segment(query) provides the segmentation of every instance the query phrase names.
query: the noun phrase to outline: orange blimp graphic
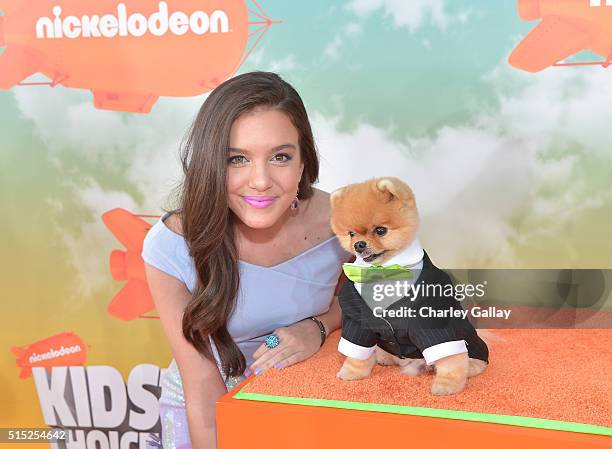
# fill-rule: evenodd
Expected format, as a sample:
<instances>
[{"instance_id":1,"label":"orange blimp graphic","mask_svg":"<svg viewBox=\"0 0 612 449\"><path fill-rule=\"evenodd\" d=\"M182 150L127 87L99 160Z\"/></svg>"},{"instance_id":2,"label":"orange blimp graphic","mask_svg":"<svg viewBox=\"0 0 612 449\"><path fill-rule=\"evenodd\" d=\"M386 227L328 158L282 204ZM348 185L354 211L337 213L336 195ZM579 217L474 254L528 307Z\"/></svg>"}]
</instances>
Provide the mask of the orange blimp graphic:
<instances>
[{"instance_id":1,"label":"orange blimp graphic","mask_svg":"<svg viewBox=\"0 0 612 449\"><path fill-rule=\"evenodd\" d=\"M50 369L55 366L81 366L85 364L87 353L87 346L79 336L71 332L64 332L22 347L14 347L10 350L17 356L16 365L21 368L20 377L22 380L32 375L32 368L39 367Z\"/></svg>"},{"instance_id":2,"label":"orange blimp graphic","mask_svg":"<svg viewBox=\"0 0 612 449\"><path fill-rule=\"evenodd\" d=\"M538 72L550 66L583 65L599 65L606 67L610 64L612 57L612 1L605 0L518 0L518 7L519 16L526 21L541 19L540 23L518 44L509 57L509 63L515 67L530 72ZM583 50L589 50L603 57L604 61L594 62L559 63L562 60Z\"/></svg>"},{"instance_id":3,"label":"orange blimp graphic","mask_svg":"<svg viewBox=\"0 0 612 449\"><path fill-rule=\"evenodd\" d=\"M113 250L110 255L110 268L113 279L120 281L127 281L111 301L107 309L109 314L122 320L127 321L142 317L149 317L144 314L153 310L155 306L146 281L144 263L141 255L144 239L151 225L139 217L121 208L116 208L104 213L102 217L103 222L127 250Z\"/></svg>"},{"instance_id":4,"label":"orange blimp graphic","mask_svg":"<svg viewBox=\"0 0 612 449\"><path fill-rule=\"evenodd\" d=\"M137 2L122 2L118 0L100 0L93 2L73 0L0 0L0 46L6 47L0 57L0 89L8 89L18 85L47 83L23 83L24 79L39 71L51 80L49 85L89 89L93 94L95 108L132 112L149 112L159 96L193 96L206 93L233 75L257 43L245 54L248 42L250 24L260 24L260 39L273 22L266 16L257 4L257 21L249 23L249 10L244 0L141 0Z\"/></svg>"}]
</instances>

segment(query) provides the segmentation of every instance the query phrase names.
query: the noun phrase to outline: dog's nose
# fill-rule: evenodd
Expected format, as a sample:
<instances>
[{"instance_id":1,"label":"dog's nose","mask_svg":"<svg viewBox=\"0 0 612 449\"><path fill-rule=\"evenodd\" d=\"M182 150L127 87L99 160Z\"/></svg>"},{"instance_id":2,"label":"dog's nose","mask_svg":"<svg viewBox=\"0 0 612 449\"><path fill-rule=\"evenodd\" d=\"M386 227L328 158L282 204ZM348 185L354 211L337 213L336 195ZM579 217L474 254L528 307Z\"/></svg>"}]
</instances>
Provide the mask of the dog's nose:
<instances>
[{"instance_id":1,"label":"dog's nose","mask_svg":"<svg viewBox=\"0 0 612 449\"><path fill-rule=\"evenodd\" d=\"M354 244L355 251L356 251L359 253L363 252L366 248L367 247L367 243L364 241L359 241Z\"/></svg>"}]
</instances>

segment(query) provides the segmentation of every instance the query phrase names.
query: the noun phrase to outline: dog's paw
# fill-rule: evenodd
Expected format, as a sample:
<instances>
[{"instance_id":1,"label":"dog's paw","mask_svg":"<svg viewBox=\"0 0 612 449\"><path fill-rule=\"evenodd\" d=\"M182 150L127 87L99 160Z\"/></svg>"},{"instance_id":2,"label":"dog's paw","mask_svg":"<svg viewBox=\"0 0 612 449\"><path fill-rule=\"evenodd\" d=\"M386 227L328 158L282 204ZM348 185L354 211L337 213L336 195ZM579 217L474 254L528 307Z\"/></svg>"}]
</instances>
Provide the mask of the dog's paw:
<instances>
[{"instance_id":1,"label":"dog's paw","mask_svg":"<svg viewBox=\"0 0 612 449\"><path fill-rule=\"evenodd\" d=\"M460 392L464 389L466 384L466 380L461 378L452 377L448 377L437 375L434 379L431 389L431 393L436 396L445 395L451 395L456 394Z\"/></svg>"},{"instance_id":2,"label":"dog's paw","mask_svg":"<svg viewBox=\"0 0 612 449\"><path fill-rule=\"evenodd\" d=\"M435 395L448 395L455 394L463 390L465 387L468 376L469 359L467 353L459 353L439 359L435 363L436 374L432 386L431 392Z\"/></svg>"},{"instance_id":3,"label":"dog's paw","mask_svg":"<svg viewBox=\"0 0 612 449\"><path fill-rule=\"evenodd\" d=\"M473 377L482 373L486 368L488 364L482 360L469 358L468 373L468 377Z\"/></svg>"},{"instance_id":4,"label":"dog's paw","mask_svg":"<svg viewBox=\"0 0 612 449\"><path fill-rule=\"evenodd\" d=\"M342 369L335 375L339 378L343 380L359 380L363 379L368 378L370 373L365 373L361 372L348 368L342 367Z\"/></svg>"},{"instance_id":5,"label":"dog's paw","mask_svg":"<svg viewBox=\"0 0 612 449\"><path fill-rule=\"evenodd\" d=\"M375 352L376 360L377 364L385 366L391 366L397 364L393 355L380 348L377 346L375 350Z\"/></svg>"},{"instance_id":6,"label":"dog's paw","mask_svg":"<svg viewBox=\"0 0 612 449\"><path fill-rule=\"evenodd\" d=\"M349 357L346 358L340 370L337 374L337 377L343 380L358 380L368 378L370 375L373 367L375 366L376 362L374 354L372 354L368 359L362 360Z\"/></svg>"}]
</instances>

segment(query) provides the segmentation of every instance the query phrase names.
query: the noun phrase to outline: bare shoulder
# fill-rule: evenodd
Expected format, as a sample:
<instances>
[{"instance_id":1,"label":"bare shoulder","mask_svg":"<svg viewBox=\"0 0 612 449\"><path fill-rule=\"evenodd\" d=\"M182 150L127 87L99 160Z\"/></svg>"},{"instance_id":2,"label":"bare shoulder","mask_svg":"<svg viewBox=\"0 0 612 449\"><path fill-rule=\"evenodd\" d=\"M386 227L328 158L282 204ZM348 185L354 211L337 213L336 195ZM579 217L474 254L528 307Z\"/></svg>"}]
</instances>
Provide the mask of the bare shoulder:
<instances>
[{"instance_id":1,"label":"bare shoulder","mask_svg":"<svg viewBox=\"0 0 612 449\"><path fill-rule=\"evenodd\" d=\"M180 214L176 212L172 212L169 216L165 218L164 223L170 230L180 235L183 235L181 221Z\"/></svg>"}]
</instances>

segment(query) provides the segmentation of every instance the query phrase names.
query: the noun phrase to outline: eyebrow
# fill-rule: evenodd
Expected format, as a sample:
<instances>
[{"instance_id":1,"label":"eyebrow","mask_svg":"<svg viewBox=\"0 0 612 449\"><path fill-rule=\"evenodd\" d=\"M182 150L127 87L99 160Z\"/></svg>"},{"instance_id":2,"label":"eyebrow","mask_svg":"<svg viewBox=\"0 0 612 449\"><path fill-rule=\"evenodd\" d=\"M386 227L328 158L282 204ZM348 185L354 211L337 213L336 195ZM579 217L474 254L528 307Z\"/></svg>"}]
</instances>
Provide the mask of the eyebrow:
<instances>
[{"instance_id":1,"label":"eyebrow","mask_svg":"<svg viewBox=\"0 0 612 449\"><path fill-rule=\"evenodd\" d=\"M275 152L281 150L285 148L291 148L296 149L296 146L290 143L285 143L271 148L270 152ZM228 147L228 151L231 152L235 152L247 154L250 154L249 150L230 147Z\"/></svg>"}]
</instances>

